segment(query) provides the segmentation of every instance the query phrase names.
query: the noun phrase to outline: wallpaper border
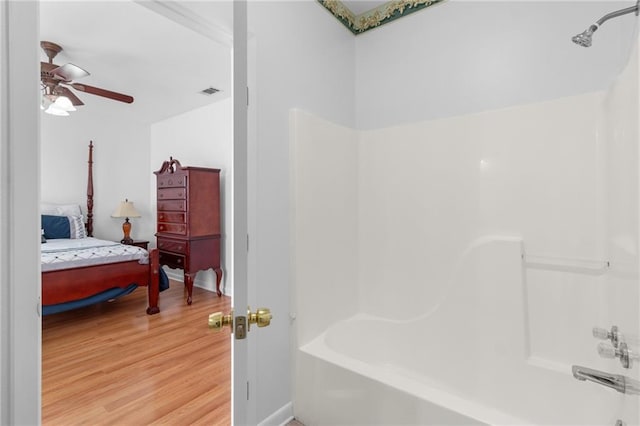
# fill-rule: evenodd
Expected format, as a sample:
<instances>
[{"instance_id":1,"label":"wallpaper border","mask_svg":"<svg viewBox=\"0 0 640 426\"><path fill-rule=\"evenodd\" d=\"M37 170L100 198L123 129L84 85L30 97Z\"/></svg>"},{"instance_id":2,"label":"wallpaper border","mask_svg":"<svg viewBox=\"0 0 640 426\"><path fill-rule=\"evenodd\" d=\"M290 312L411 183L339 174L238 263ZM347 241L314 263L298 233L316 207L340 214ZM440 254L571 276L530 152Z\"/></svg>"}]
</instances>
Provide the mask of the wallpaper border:
<instances>
[{"instance_id":1,"label":"wallpaper border","mask_svg":"<svg viewBox=\"0 0 640 426\"><path fill-rule=\"evenodd\" d=\"M376 8L359 15L356 15L339 0L316 0L325 8L339 21L355 35L359 34L412 13L444 1L445 0L396 0L390 1Z\"/></svg>"}]
</instances>

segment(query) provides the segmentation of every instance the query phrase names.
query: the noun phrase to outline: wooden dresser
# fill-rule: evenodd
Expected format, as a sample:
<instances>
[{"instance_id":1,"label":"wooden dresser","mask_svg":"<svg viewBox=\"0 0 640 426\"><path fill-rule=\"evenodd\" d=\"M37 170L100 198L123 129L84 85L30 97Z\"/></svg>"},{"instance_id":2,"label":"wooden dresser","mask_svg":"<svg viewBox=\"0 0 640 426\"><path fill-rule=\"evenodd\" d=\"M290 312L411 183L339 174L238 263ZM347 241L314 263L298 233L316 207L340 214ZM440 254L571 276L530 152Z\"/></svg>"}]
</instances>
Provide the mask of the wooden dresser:
<instances>
[{"instance_id":1,"label":"wooden dresser","mask_svg":"<svg viewBox=\"0 0 640 426\"><path fill-rule=\"evenodd\" d=\"M187 303L192 304L193 281L198 271L212 268L216 274L216 289L218 296L221 296L220 286L222 275L220 262L221 244L220 209L220 170L200 167L183 167L178 160L172 158L164 162L160 170L154 172L157 178L157 245L161 265L184 270L184 282L188 292Z\"/></svg>"}]
</instances>

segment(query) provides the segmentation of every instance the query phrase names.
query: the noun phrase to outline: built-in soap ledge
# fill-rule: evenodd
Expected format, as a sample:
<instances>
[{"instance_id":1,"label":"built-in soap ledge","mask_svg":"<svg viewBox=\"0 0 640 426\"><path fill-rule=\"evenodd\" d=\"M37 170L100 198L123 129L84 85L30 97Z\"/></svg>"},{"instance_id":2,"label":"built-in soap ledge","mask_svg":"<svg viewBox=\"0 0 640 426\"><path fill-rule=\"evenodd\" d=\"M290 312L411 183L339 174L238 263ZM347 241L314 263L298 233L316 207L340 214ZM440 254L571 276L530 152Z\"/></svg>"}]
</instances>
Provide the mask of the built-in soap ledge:
<instances>
[{"instance_id":1,"label":"built-in soap ledge","mask_svg":"<svg viewBox=\"0 0 640 426\"><path fill-rule=\"evenodd\" d=\"M573 273L591 275L602 275L608 272L611 263L607 260L582 259L535 255L523 253L522 256L524 268L533 269Z\"/></svg>"}]
</instances>

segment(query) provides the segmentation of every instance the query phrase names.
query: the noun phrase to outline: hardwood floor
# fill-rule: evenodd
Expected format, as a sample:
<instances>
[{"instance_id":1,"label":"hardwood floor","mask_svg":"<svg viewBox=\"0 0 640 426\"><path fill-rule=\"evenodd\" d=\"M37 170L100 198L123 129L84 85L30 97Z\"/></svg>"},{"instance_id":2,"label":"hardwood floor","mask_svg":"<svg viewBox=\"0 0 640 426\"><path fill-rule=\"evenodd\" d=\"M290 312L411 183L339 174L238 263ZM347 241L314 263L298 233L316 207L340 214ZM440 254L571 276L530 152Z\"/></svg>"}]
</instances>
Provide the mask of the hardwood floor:
<instances>
[{"instance_id":1,"label":"hardwood floor","mask_svg":"<svg viewBox=\"0 0 640 426\"><path fill-rule=\"evenodd\" d=\"M160 294L160 313L150 316L146 314L146 288L141 288L115 301L44 317L42 324L42 421L44 425L140 425L153 424L186 425L191 424L230 425L231 407L231 344L228 330L218 333L208 329L207 320L210 313L216 311L229 312L232 300L225 296L218 298L215 293L194 287L193 302L191 306L186 305L183 284L172 280L170 288Z\"/></svg>"}]
</instances>

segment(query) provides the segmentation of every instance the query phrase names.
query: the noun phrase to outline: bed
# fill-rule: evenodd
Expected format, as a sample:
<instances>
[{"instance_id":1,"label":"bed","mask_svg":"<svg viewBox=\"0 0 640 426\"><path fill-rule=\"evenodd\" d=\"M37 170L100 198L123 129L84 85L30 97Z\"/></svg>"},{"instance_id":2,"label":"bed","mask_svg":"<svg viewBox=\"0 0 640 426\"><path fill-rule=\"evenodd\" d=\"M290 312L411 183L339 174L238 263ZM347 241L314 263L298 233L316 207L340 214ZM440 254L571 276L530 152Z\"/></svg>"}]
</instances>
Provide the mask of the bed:
<instances>
[{"instance_id":1,"label":"bed","mask_svg":"<svg viewBox=\"0 0 640 426\"><path fill-rule=\"evenodd\" d=\"M140 286L146 286L148 291L148 306L145 312L150 315L160 312L158 304L160 289L168 287L168 279L159 265L159 257L157 249L147 251L142 248L93 238L93 143L89 143L89 151L86 220L78 205L43 203L41 221L43 235L41 248L42 258L42 314L47 315L117 298L130 293Z\"/></svg>"}]
</instances>

